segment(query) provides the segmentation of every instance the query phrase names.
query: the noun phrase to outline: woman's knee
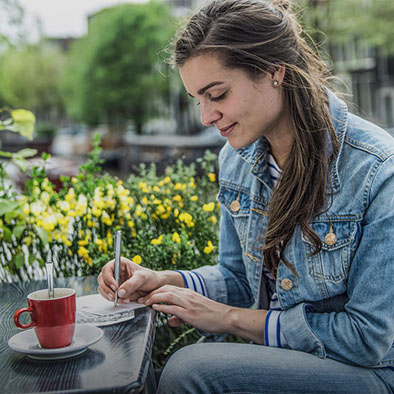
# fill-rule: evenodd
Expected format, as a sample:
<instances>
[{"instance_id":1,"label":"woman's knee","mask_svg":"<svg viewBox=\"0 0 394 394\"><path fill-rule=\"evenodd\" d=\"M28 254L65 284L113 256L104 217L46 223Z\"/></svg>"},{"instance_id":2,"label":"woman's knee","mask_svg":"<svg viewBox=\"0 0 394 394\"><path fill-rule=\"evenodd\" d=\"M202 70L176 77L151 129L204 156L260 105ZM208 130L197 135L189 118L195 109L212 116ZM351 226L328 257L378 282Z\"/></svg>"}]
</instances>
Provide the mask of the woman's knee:
<instances>
[{"instance_id":1,"label":"woman's knee","mask_svg":"<svg viewBox=\"0 0 394 394\"><path fill-rule=\"evenodd\" d=\"M159 382L158 393L168 394L173 393L204 393L207 387L202 387L210 382L209 375L214 374L214 364L218 365L216 360L215 353L210 351L209 344L197 344L184 347L173 354L166 364L162 372Z\"/></svg>"}]
</instances>

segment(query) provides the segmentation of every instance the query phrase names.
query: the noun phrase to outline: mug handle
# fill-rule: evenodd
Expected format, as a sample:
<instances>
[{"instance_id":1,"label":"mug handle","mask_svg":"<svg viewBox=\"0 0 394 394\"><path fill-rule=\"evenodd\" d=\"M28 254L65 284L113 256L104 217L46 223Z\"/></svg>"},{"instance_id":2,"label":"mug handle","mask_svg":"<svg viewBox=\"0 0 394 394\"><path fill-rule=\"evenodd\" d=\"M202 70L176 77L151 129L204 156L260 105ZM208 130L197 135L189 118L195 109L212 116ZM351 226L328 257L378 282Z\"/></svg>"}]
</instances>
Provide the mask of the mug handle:
<instances>
[{"instance_id":1,"label":"mug handle","mask_svg":"<svg viewBox=\"0 0 394 394\"><path fill-rule=\"evenodd\" d=\"M26 324L24 324L20 323L19 318L22 313L27 312L31 313L33 312L32 308L28 307L26 308L22 308L17 310L14 315L14 322L17 327L22 329L26 329L32 327L36 325L36 323L32 321L30 323Z\"/></svg>"}]
</instances>

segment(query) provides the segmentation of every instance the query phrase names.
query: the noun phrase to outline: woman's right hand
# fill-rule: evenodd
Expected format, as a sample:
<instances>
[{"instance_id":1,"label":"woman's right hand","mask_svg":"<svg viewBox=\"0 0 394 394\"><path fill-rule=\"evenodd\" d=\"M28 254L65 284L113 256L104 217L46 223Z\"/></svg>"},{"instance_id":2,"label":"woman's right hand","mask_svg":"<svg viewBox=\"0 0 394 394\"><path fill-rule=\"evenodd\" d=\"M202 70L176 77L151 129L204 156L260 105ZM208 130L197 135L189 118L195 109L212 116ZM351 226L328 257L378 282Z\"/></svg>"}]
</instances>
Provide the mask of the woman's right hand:
<instances>
[{"instance_id":1,"label":"woman's right hand","mask_svg":"<svg viewBox=\"0 0 394 394\"><path fill-rule=\"evenodd\" d=\"M98 277L98 292L105 298L111 301L114 300L115 291L118 290L118 303L127 303L130 301L136 301L140 298L143 297L152 291L167 283L166 282L160 272L154 271L139 265L124 257L121 257L120 263L119 280L119 289L114 277L115 264L113 260L109 262L103 267L101 272Z\"/></svg>"}]
</instances>

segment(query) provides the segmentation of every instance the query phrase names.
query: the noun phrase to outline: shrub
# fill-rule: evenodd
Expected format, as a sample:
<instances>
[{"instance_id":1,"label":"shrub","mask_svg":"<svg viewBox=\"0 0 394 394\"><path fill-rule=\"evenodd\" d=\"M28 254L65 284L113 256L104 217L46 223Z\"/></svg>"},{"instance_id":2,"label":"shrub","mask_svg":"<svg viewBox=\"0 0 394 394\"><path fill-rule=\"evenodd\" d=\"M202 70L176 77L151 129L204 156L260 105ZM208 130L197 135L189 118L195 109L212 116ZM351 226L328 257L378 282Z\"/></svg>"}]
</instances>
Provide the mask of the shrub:
<instances>
[{"instance_id":1,"label":"shrub","mask_svg":"<svg viewBox=\"0 0 394 394\"><path fill-rule=\"evenodd\" d=\"M43 276L42 271L46 261L53 261L56 276L61 277L98 274L104 264L113 258L113 238L116 230L122 230L122 255L131 258L137 263L156 270L169 269L191 269L207 264L215 264L217 257L219 206L215 199L217 191L216 172L216 156L209 152L196 164L187 166L180 160L175 164L168 166L163 176L158 175L153 165L149 168L142 166L125 182L101 171L100 164L100 138L95 136L93 149L86 164L81 166L79 175L73 178L62 178L64 187L58 192L46 176L45 164L50 155L43 154L43 167L33 167L24 192L19 195L5 183L5 170L0 163L0 273L3 281L28 280ZM189 326L173 330L167 326L165 316L161 316L156 345L156 365L161 364L172 349L188 341L188 334L193 338L197 336Z\"/></svg>"}]
</instances>

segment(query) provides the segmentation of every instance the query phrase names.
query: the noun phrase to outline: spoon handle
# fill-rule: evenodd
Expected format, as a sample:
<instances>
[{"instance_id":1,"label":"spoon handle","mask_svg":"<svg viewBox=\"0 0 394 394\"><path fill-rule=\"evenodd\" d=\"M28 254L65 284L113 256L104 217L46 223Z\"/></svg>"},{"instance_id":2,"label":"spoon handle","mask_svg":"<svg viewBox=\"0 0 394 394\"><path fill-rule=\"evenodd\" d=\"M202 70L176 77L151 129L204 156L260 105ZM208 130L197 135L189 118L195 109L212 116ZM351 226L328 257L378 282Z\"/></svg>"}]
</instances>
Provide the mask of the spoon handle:
<instances>
[{"instance_id":1,"label":"spoon handle","mask_svg":"<svg viewBox=\"0 0 394 394\"><path fill-rule=\"evenodd\" d=\"M50 298L54 298L54 286L53 267L53 263L49 262L47 262L46 265L47 276L48 286L48 297Z\"/></svg>"}]
</instances>

